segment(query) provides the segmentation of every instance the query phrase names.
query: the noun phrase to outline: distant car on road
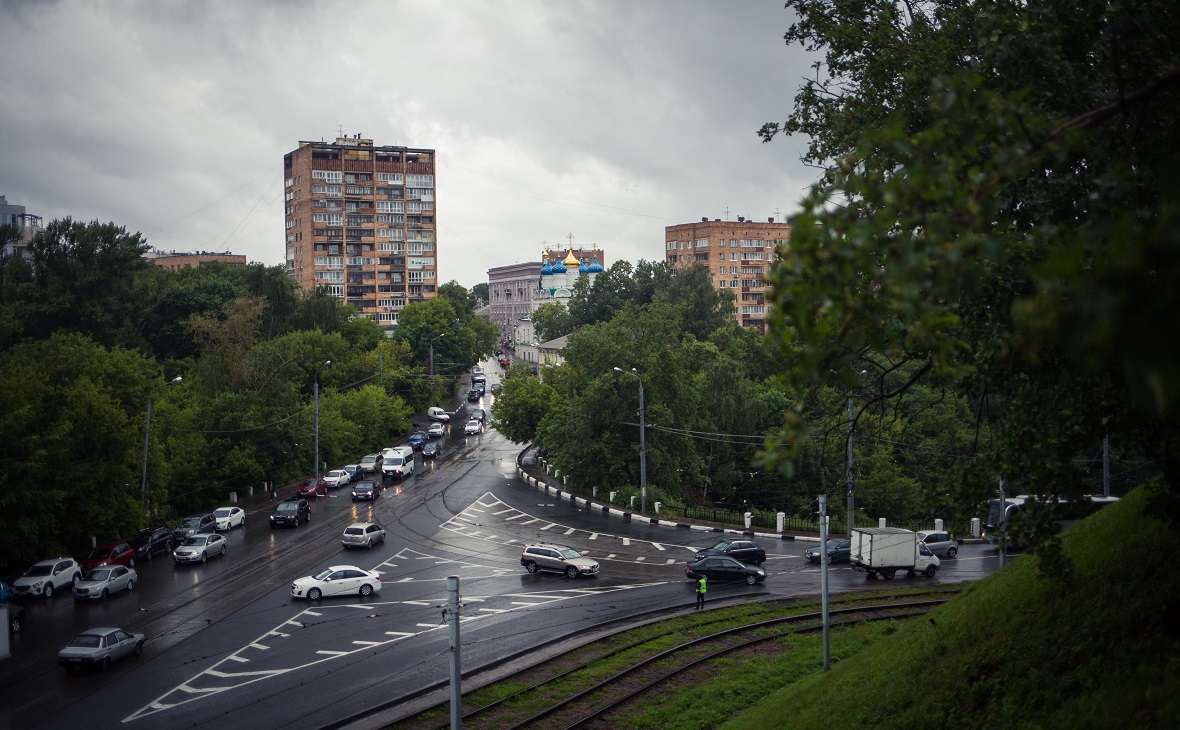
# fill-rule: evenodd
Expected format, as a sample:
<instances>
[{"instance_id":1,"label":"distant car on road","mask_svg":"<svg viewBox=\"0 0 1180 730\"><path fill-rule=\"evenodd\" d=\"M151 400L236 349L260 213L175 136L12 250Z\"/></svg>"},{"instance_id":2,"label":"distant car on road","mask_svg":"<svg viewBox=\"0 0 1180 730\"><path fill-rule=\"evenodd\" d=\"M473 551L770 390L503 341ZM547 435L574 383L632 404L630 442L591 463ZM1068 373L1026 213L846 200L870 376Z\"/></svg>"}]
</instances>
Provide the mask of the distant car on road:
<instances>
[{"instance_id":1,"label":"distant car on road","mask_svg":"<svg viewBox=\"0 0 1180 730\"><path fill-rule=\"evenodd\" d=\"M226 531L231 530L236 526L244 526L245 515L245 511L238 507L223 507L214 511L215 521L215 529L219 531L225 530Z\"/></svg>"},{"instance_id":2,"label":"distant car on road","mask_svg":"<svg viewBox=\"0 0 1180 730\"><path fill-rule=\"evenodd\" d=\"M415 450L419 450L428 439L427 434L421 430L417 430L411 434L407 440L408 445Z\"/></svg>"},{"instance_id":3,"label":"distant car on road","mask_svg":"<svg viewBox=\"0 0 1180 730\"><path fill-rule=\"evenodd\" d=\"M599 573L599 563L568 546L538 543L526 545L519 560L528 572L548 571L564 573L568 578L576 578L582 575L590 576Z\"/></svg>"},{"instance_id":4,"label":"distant car on road","mask_svg":"<svg viewBox=\"0 0 1180 730\"><path fill-rule=\"evenodd\" d=\"M743 563L735 558L719 555L688 562L686 566L686 579L691 580L696 580L702 575L706 576L708 580L727 581L743 581L750 585L761 582L766 578L766 572L761 568Z\"/></svg>"},{"instance_id":5,"label":"distant car on road","mask_svg":"<svg viewBox=\"0 0 1180 730\"><path fill-rule=\"evenodd\" d=\"M172 539L174 546L181 544L187 538L200 533L215 532L216 518L211 512L206 514L193 515L183 519L178 526L172 530Z\"/></svg>"},{"instance_id":6,"label":"distant car on road","mask_svg":"<svg viewBox=\"0 0 1180 730\"><path fill-rule=\"evenodd\" d=\"M422 455L423 460L436 458L439 454L441 450L440 444L437 442L429 442L423 446Z\"/></svg>"},{"instance_id":7,"label":"distant car on road","mask_svg":"<svg viewBox=\"0 0 1180 730\"><path fill-rule=\"evenodd\" d=\"M360 462L361 470L366 474L371 474L375 473L380 469L382 458L380 454L371 454L362 458Z\"/></svg>"},{"instance_id":8,"label":"distant car on road","mask_svg":"<svg viewBox=\"0 0 1180 730\"><path fill-rule=\"evenodd\" d=\"M227 554L227 542L224 536L217 534L201 534L188 538L178 547L173 552L174 559L177 564L198 562L205 563L209 557L219 555L223 557Z\"/></svg>"},{"instance_id":9,"label":"distant car on road","mask_svg":"<svg viewBox=\"0 0 1180 730\"><path fill-rule=\"evenodd\" d=\"M15 580L12 586L13 594L18 597L37 596L51 598L55 592L64 588L72 588L74 584L82 578L82 569L72 558L57 558L38 562L30 567L21 577Z\"/></svg>"},{"instance_id":10,"label":"distant car on road","mask_svg":"<svg viewBox=\"0 0 1180 730\"><path fill-rule=\"evenodd\" d=\"M480 421L472 419L468 421L464 428L465 435L475 435L480 432L482 425Z\"/></svg>"},{"instance_id":11,"label":"distant car on road","mask_svg":"<svg viewBox=\"0 0 1180 730\"><path fill-rule=\"evenodd\" d=\"M338 489L350 483L351 479L351 475L344 469L330 470L324 478L327 488L332 489Z\"/></svg>"},{"instance_id":12,"label":"distant car on road","mask_svg":"<svg viewBox=\"0 0 1180 730\"><path fill-rule=\"evenodd\" d=\"M441 423L436 422L430 425L427 431L428 438L438 438L445 435L446 427Z\"/></svg>"},{"instance_id":13,"label":"distant car on road","mask_svg":"<svg viewBox=\"0 0 1180 730\"><path fill-rule=\"evenodd\" d=\"M129 567L135 567L135 551L127 541L121 541L95 548L82 560L81 565L84 571L103 565L121 565Z\"/></svg>"},{"instance_id":14,"label":"distant car on road","mask_svg":"<svg viewBox=\"0 0 1180 730\"><path fill-rule=\"evenodd\" d=\"M291 593L293 597L317 600L324 596L345 595L353 595L368 596L381 590L381 577L379 573L348 565L330 567L312 576L296 579L292 584Z\"/></svg>"},{"instance_id":15,"label":"distant car on road","mask_svg":"<svg viewBox=\"0 0 1180 730\"><path fill-rule=\"evenodd\" d=\"M928 549L934 554L940 557L953 558L958 554L958 548L957 544L949 533L944 531L919 531L917 534L919 540L923 541Z\"/></svg>"},{"instance_id":16,"label":"distant car on road","mask_svg":"<svg viewBox=\"0 0 1180 730\"><path fill-rule=\"evenodd\" d=\"M830 539L827 544L827 551L828 563L849 562L850 558L850 539ZM821 549L818 545L805 550L804 555L811 563L819 563L821 560Z\"/></svg>"},{"instance_id":17,"label":"distant car on road","mask_svg":"<svg viewBox=\"0 0 1180 730\"><path fill-rule=\"evenodd\" d=\"M345 528L342 537L342 543L345 548L359 547L372 548L374 544L384 543L386 534L385 530L379 525L372 523L356 523Z\"/></svg>"},{"instance_id":18,"label":"distant car on road","mask_svg":"<svg viewBox=\"0 0 1180 730\"><path fill-rule=\"evenodd\" d=\"M381 488L378 484L372 481L361 481L353 486L351 495L353 501L375 501L380 495Z\"/></svg>"},{"instance_id":19,"label":"distant car on road","mask_svg":"<svg viewBox=\"0 0 1180 730\"><path fill-rule=\"evenodd\" d=\"M433 421L444 423L448 423L451 417L442 407L431 407L428 411L428 417Z\"/></svg>"},{"instance_id":20,"label":"distant car on road","mask_svg":"<svg viewBox=\"0 0 1180 730\"><path fill-rule=\"evenodd\" d=\"M57 663L70 671L81 668L93 668L104 672L108 670L112 662L129 655L140 656L145 642L145 634L128 632L115 627L99 627L86 630L79 634L64 648L58 654Z\"/></svg>"},{"instance_id":21,"label":"distant car on road","mask_svg":"<svg viewBox=\"0 0 1180 730\"><path fill-rule=\"evenodd\" d=\"M138 576L135 570L121 565L104 566L90 570L83 577L74 587L73 594L74 600L78 602L89 600L106 600L110 594L125 590L129 592L133 591Z\"/></svg>"},{"instance_id":22,"label":"distant car on road","mask_svg":"<svg viewBox=\"0 0 1180 730\"><path fill-rule=\"evenodd\" d=\"M483 394L483 390L473 387L468 391L467 398L468 402L478 402Z\"/></svg>"},{"instance_id":23,"label":"distant car on road","mask_svg":"<svg viewBox=\"0 0 1180 730\"><path fill-rule=\"evenodd\" d=\"M311 518L310 507L306 499L296 499L282 502L276 506L269 519L271 527L286 526L298 527L299 523L309 523Z\"/></svg>"},{"instance_id":24,"label":"distant car on road","mask_svg":"<svg viewBox=\"0 0 1180 730\"><path fill-rule=\"evenodd\" d=\"M482 423L486 421L486 413L485 409L481 408L472 408L469 414L469 419L473 420L477 420Z\"/></svg>"},{"instance_id":25,"label":"distant car on road","mask_svg":"<svg viewBox=\"0 0 1180 730\"><path fill-rule=\"evenodd\" d=\"M359 464L350 464L342 466L342 469L348 473L350 478L349 483L353 482L360 478L362 474L362 470Z\"/></svg>"},{"instance_id":26,"label":"distant car on road","mask_svg":"<svg viewBox=\"0 0 1180 730\"><path fill-rule=\"evenodd\" d=\"M717 543L710 548L699 551L695 554L695 560L701 560L706 557L716 555L726 555L745 563L757 566L762 564L766 558L766 552L761 546L751 540L723 540Z\"/></svg>"},{"instance_id":27,"label":"distant car on road","mask_svg":"<svg viewBox=\"0 0 1180 730\"><path fill-rule=\"evenodd\" d=\"M326 496L327 492L327 484L323 478L310 477L303 480L298 486L297 493L300 497L311 497Z\"/></svg>"},{"instance_id":28,"label":"distant car on road","mask_svg":"<svg viewBox=\"0 0 1180 730\"><path fill-rule=\"evenodd\" d=\"M165 527L140 529L128 542L135 550L136 559L145 559L150 561L156 553L171 553L173 546L171 531Z\"/></svg>"}]
</instances>

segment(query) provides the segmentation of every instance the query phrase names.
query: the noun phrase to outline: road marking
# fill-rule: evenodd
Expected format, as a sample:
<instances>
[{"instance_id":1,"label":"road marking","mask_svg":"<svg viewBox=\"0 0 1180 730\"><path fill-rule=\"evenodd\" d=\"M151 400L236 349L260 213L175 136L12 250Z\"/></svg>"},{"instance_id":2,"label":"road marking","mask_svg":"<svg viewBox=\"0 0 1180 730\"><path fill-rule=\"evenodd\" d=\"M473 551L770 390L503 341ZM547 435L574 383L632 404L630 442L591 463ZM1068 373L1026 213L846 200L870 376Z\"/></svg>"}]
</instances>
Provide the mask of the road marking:
<instances>
[{"instance_id":1,"label":"road marking","mask_svg":"<svg viewBox=\"0 0 1180 730\"><path fill-rule=\"evenodd\" d=\"M255 642L248 645L251 648L262 650L266 650L271 647Z\"/></svg>"},{"instance_id":2,"label":"road marking","mask_svg":"<svg viewBox=\"0 0 1180 730\"><path fill-rule=\"evenodd\" d=\"M497 516L508 513L514 512L518 511L515 508L509 507L507 508L496 512L492 512L493 516Z\"/></svg>"},{"instance_id":3,"label":"road marking","mask_svg":"<svg viewBox=\"0 0 1180 730\"><path fill-rule=\"evenodd\" d=\"M658 543L652 542L651 545L656 549L660 551L665 551L665 549L662 545Z\"/></svg>"},{"instance_id":4,"label":"road marking","mask_svg":"<svg viewBox=\"0 0 1180 730\"><path fill-rule=\"evenodd\" d=\"M416 634L408 632L390 631L386 631L384 635L393 636L399 638L404 638L416 635Z\"/></svg>"},{"instance_id":5,"label":"road marking","mask_svg":"<svg viewBox=\"0 0 1180 730\"><path fill-rule=\"evenodd\" d=\"M622 537L622 542L623 546L630 546L631 542L630 538L624 537L623 539Z\"/></svg>"},{"instance_id":6,"label":"road marking","mask_svg":"<svg viewBox=\"0 0 1180 730\"><path fill-rule=\"evenodd\" d=\"M366 646L379 646L385 643L383 642L370 641L358 640L353 640L351 643L355 645Z\"/></svg>"},{"instance_id":7,"label":"road marking","mask_svg":"<svg viewBox=\"0 0 1180 730\"><path fill-rule=\"evenodd\" d=\"M599 537L597 533L591 533L589 537L590 540L595 540Z\"/></svg>"},{"instance_id":8,"label":"road marking","mask_svg":"<svg viewBox=\"0 0 1180 730\"><path fill-rule=\"evenodd\" d=\"M576 529L574 528L568 528L564 533L564 535L569 535L576 531Z\"/></svg>"},{"instance_id":9,"label":"road marking","mask_svg":"<svg viewBox=\"0 0 1180 730\"><path fill-rule=\"evenodd\" d=\"M550 523L545 526L540 529L542 530L548 530L558 526L557 525L556 523Z\"/></svg>"}]
</instances>

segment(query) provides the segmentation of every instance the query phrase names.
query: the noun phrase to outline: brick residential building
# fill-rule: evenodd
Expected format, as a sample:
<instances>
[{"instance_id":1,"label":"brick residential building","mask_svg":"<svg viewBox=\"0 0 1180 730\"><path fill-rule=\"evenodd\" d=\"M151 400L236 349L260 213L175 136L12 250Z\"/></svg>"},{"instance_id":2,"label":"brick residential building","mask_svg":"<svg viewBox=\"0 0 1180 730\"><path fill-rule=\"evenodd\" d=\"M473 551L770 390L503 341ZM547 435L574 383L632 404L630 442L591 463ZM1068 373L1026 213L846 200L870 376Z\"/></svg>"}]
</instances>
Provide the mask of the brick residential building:
<instances>
[{"instance_id":1,"label":"brick residential building","mask_svg":"<svg viewBox=\"0 0 1180 730\"><path fill-rule=\"evenodd\" d=\"M195 268L212 263L219 263L231 266L245 266L247 262L247 256L224 253L206 252L166 252L150 251L143 256L159 268L175 271L184 268Z\"/></svg>"},{"instance_id":2,"label":"brick residential building","mask_svg":"<svg viewBox=\"0 0 1180 730\"><path fill-rule=\"evenodd\" d=\"M686 268L699 263L709 268L715 289L733 291L736 296L737 319L742 326L766 331L766 316L768 304L765 297L765 280L775 256L775 243L789 241L791 228L788 224L774 222L772 217L766 223L750 221L741 217L735 222L703 219L699 222L666 227L666 262L673 268Z\"/></svg>"},{"instance_id":3,"label":"brick residential building","mask_svg":"<svg viewBox=\"0 0 1180 730\"><path fill-rule=\"evenodd\" d=\"M337 138L334 143L301 141L298 148L284 157L286 248L286 270L300 288L324 287L327 291L387 328L396 325L400 311L409 303L436 297L438 288L435 201L435 150L392 146L375 146L372 140L358 136Z\"/></svg>"}]
</instances>

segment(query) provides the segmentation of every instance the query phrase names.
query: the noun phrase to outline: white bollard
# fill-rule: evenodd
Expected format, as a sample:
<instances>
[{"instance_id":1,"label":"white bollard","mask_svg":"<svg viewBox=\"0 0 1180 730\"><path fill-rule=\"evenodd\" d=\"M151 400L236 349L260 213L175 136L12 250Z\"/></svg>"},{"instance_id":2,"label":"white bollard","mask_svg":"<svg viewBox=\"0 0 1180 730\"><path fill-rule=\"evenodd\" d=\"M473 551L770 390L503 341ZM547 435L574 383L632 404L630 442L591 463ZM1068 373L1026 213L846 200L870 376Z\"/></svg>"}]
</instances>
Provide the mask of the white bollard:
<instances>
[{"instance_id":1,"label":"white bollard","mask_svg":"<svg viewBox=\"0 0 1180 730\"><path fill-rule=\"evenodd\" d=\"M655 502L654 503L654 508L655 514L659 514L663 502L657 501Z\"/></svg>"},{"instance_id":2,"label":"white bollard","mask_svg":"<svg viewBox=\"0 0 1180 730\"><path fill-rule=\"evenodd\" d=\"M880 528L884 528L888 525L887 524L886 518L879 518L879 526Z\"/></svg>"},{"instance_id":3,"label":"white bollard","mask_svg":"<svg viewBox=\"0 0 1180 730\"><path fill-rule=\"evenodd\" d=\"M744 523L747 530L751 528L752 522L752 513L746 512L744 515Z\"/></svg>"},{"instance_id":4,"label":"white bollard","mask_svg":"<svg viewBox=\"0 0 1180 730\"><path fill-rule=\"evenodd\" d=\"M944 519L935 519L934 524L934 531L944 531Z\"/></svg>"},{"instance_id":5,"label":"white bollard","mask_svg":"<svg viewBox=\"0 0 1180 730\"><path fill-rule=\"evenodd\" d=\"M229 496L229 500L231 504L237 503L238 499L237 494L236 492L231 492Z\"/></svg>"},{"instance_id":6,"label":"white bollard","mask_svg":"<svg viewBox=\"0 0 1180 730\"><path fill-rule=\"evenodd\" d=\"M593 486L592 489L592 497L596 499L597 499L598 495L598 491L599 487L597 486Z\"/></svg>"},{"instance_id":7,"label":"white bollard","mask_svg":"<svg viewBox=\"0 0 1180 730\"><path fill-rule=\"evenodd\" d=\"M609 500L612 504L614 503L618 493L618 491L611 491L609 494Z\"/></svg>"},{"instance_id":8,"label":"white bollard","mask_svg":"<svg viewBox=\"0 0 1180 730\"><path fill-rule=\"evenodd\" d=\"M631 509L634 509L636 500L638 498L635 496L631 496L630 499L630 505Z\"/></svg>"},{"instance_id":9,"label":"white bollard","mask_svg":"<svg viewBox=\"0 0 1180 730\"><path fill-rule=\"evenodd\" d=\"M251 486L248 486L248 497L253 497L254 492L254 488L251 484Z\"/></svg>"},{"instance_id":10,"label":"white bollard","mask_svg":"<svg viewBox=\"0 0 1180 730\"><path fill-rule=\"evenodd\" d=\"M563 475L562 480L563 485L564 485L568 486L568 477L564 477Z\"/></svg>"},{"instance_id":11,"label":"white bollard","mask_svg":"<svg viewBox=\"0 0 1180 730\"><path fill-rule=\"evenodd\" d=\"M785 513L779 512L776 517L777 517L777 532L781 533L785 531Z\"/></svg>"},{"instance_id":12,"label":"white bollard","mask_svg":"<svg viewBox=\"0 0 1180 730\"><path fill-rule=\"evenodd\" d=\"M980 518L972 518L970 525L970 530L972 538L977 538L981 537L981 522Z\"/></svg>"}]
</instances>

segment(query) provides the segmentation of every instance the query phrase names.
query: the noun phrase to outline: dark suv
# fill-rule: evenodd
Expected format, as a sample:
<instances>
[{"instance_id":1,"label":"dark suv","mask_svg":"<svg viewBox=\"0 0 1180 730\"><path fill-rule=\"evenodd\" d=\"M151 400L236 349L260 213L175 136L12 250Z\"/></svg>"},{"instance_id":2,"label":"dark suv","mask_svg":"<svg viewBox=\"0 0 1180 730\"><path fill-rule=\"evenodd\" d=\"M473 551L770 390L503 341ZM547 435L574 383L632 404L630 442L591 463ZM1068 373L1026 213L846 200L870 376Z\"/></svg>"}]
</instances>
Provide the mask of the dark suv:
<instances>
[{"instance_id":1,"label":"dark suv","mask_svg":"<svg viewBox=\"0 0 1180 730\"><path fill-rule=\"evenodd\" d=\"M270 517L270 527L289 526L297 527L301 523L310 523L310 508L306 499L302 498L283 502L278 505Z\"/></svg>"},{"instance_id":2,"label":"dark suv","mask_svg":"<svg viewBox=\"0 0 1180 730\"><path fill-rule=\"evenodd\" d=\"M758 566L762 564L766 558L765 550L758 544L750 540L737 539L733 540L723 540L717 543L710 548L698 551L694 556L694 560L698 561L711 556L723 555L735 558L741 562Z\"/></svg>"},{"instance_id":3,"label":"dark suv","mask_svg":"<svg viewBox=\"0 0 1180 730\"><path fill-rule=\"evenodd\" d=\"M135 549L135 558L151 560L155 553L172 553L173 542L170 530L164 527L148 528L141 530L127 542Z\"/></svg>"},{"instance_id":4,"label":"dark suv","mask_svg":"<svg viewBox=\"0 0 1180 730\"><path fill-rule=\"evenodd\" d=\"M216 520L212 513L189 516L183 519L178 526L173 529L171 535L174 545L180 545L188 538L198 534L215 532Z\"/></svg>"}]
</instances>

